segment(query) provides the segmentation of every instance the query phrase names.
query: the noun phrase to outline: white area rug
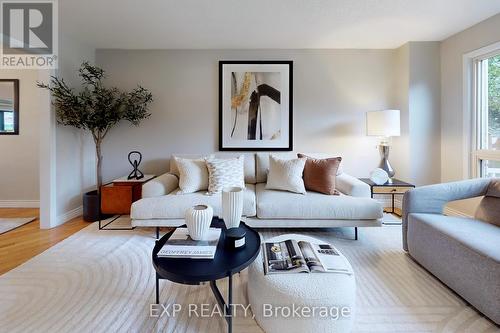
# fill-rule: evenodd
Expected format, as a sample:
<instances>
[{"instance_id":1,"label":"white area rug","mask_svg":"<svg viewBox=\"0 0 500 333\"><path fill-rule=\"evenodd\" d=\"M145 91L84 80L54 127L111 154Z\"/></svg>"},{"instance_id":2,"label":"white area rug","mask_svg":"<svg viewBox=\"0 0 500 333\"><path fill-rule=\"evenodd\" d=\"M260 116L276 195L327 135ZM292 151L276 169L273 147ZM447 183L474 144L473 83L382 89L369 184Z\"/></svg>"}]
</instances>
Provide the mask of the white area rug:
<instances>
[{"instance_id":1,"label":"white area rug","mask_svg":"<svg viewBox=\"0 0 500 333\"><path fill-rule=\"evenodd\" d=\"M37 217L30 217L26 218L0 218L0 234L2 234L19 227L30 222L34 221Z\"/></svg>"},{"instance_id":2,"label":"white area rug","mask_svg":"<svg viewBox=\"0 0 500 333\"><path fill-rule=\"evenodd\" d=\"M131 220L129 215L116 215L101 221L102 226L106 225L105 229L110 230L124 228L131 228Z\"/></svg>"},{"instance_id":3,"label":"white area rug","mask_svg":"<svg viewBox=\"0 0 500 333\"><path fill-rule=\"evenodd\" d=\"M225 332L226 326L222 318L206 318L188 317L188 304L216 303L208 285L193 286L181 285L162 280L160 300L165 304L180 303L184 309L174 318L150 318L150 305L154 300L154 270L151 263L151 251L155 241L153 229L136 229L132 231L98 231L96 222L24 264L0 277L0 332ZM357 283L357 305L354 332L497 332L498 328L409 258L401 249L401 226L385 226L381 228L361 228L358 242L352 240L353 228L314 231L294 230L293 233L304 233L333 243L349 258L355 271ZM234 332L261 332L251 317L244 317L241 310L234 321ZM240 276L236 275L234 281L235 303L247 303L245 288L247 275L245 270ZM263 232L265 238L284 233L281 229ZM225 294L226 281L219 281L219 286Z\"/></svg>"},{"instance_id":4,"label":"white area rug","mask_svg":"<svg viewBox=\"0 0 500 333\"><path fill-rule=\"evenodd\" d=\"M383 223L389 225L396 225L401 224L401 219L399 216L389 213L384 213L383 216Z\"/></svg>"}]
</instances>

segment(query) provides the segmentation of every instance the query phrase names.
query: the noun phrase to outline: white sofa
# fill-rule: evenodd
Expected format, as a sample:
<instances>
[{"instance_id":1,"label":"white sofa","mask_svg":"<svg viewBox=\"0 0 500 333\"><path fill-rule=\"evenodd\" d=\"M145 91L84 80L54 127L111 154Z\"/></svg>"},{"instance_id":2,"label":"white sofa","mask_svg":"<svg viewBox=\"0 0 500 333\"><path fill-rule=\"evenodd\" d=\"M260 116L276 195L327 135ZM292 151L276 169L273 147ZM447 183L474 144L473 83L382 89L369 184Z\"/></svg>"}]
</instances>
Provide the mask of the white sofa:
<instances>
[{"instance_id":1,"label":"white sofa","mask_svg":"<svg viewBox=\"0 0 500 333\"><path fill-rule=\"evenodd\" d=\"M226 158L245 155L245 181L246 185L244 201L243 218L247 225L258 228L269 228L284 227L288 228L305 227L365 227L380 226L383 215L381 204L375 200L371 199L369 186L339 169L336 180L336 186L341 195L327 195L315 192L308 192L304 195L289 192L265 189L269 164L269 153L215 153L215 157ZM207 195L205 191L189 194L176 194L178 190L178 171L172 157L170 165L170 171L144 184L142 194L143 198L133 203L131 210L132 226L137 227L149 227L178 226L184 224L184 213L189 207L199 204L207 204L213 207L215 216L219 216L221 212L221 195ZM296 153L272 153L287 158L297 157ZM201 155L187 155L176 154L176 156L191 158L201 157ZM311 156L321 158L333 155L319 154L308 154Z\"/></svg>"}]
</instances>

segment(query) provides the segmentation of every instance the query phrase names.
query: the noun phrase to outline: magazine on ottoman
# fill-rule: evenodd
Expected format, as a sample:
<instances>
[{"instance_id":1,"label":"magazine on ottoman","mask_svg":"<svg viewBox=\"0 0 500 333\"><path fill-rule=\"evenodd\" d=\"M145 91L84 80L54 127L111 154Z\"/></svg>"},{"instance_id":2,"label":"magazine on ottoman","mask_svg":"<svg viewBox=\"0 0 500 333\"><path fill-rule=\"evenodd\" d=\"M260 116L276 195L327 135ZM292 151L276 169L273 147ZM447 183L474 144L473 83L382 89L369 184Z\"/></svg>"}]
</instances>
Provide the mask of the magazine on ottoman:
<instances>
[{"instance_id":1,"label":"magazine on ottoman","mask_svg":"<svg viewBox=\"0 0 500 333\"><path fill-rule=\"evenodd\" d=\"M317 244L305 241L299 241L292 239L278 242L265 242L263 246L265 274L294 273L336 273L353 274L347 260L333 245L325 243Z\"/></svg>"}]
</instances>

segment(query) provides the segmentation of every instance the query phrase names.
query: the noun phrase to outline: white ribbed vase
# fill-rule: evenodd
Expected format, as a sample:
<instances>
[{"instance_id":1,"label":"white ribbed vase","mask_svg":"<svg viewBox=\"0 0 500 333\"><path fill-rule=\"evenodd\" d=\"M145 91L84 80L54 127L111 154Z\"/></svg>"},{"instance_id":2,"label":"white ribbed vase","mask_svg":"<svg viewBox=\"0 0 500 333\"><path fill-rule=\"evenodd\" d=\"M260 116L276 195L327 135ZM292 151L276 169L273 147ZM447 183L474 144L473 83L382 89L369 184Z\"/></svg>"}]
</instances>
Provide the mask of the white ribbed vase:
<instances>
[{"instance_id":1,"label":"white ribbed vase","mask_svg":"<svg viewBox=\"0 0 500 333\"><path fill-rule=\"evenodd\" d=\"M244 189L240 187L227 187L222 189L222 216L225 223L227 229L239 227L242 215L243 209L243 199Z\"/></svg>"},{"instance_id":2,"label":"white ribbed vase","mask_svg":"<svg viewBox=\"0 0 500 333\"><path fill-rule=\"evenodd\" d=\"M190 237L194 240L204 240L208 232L213 216L213 210L211 206L205 205L197 205L188 209L185 215L185 220L188 230Z\"/></svg>"}]
</instances>

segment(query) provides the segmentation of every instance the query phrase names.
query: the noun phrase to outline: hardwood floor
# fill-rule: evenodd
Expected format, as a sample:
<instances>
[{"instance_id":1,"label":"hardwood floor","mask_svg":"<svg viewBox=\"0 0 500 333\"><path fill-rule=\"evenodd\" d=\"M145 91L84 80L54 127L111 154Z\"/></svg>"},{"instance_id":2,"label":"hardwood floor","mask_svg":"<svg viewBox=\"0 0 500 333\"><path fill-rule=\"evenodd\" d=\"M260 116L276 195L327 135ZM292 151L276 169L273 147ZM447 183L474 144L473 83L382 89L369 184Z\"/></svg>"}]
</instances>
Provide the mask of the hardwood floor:
<instances>
[{"instance_id":1,"label":"hardwood floor","mask_svg":"<svg viewBox=\"0 0 500 333\"><path fill-rule=\"evenodd\" d=\"M60 226L50 229L39 229L40 222L38 218L34 221L0 235L0 275L16 267L42 252L90 224L80 217L72 220ZM39 209L0 208L0 217L26 217L39 216Z\"/></svg>"}]
</instances>

